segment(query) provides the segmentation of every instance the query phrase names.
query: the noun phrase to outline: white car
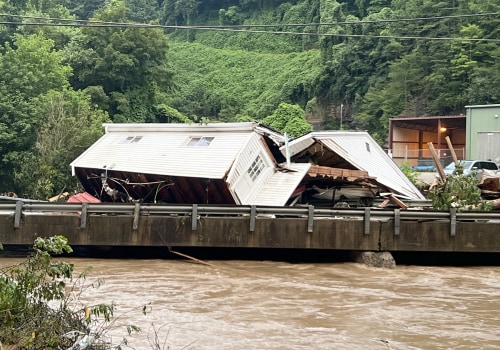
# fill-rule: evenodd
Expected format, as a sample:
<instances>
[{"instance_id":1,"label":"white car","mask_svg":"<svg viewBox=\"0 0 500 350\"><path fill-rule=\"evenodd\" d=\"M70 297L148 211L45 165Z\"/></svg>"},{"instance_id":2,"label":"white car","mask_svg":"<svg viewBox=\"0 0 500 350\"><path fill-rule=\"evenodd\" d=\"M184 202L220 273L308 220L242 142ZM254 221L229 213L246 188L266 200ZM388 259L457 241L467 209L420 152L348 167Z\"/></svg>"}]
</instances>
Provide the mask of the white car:
<instances>
[{"instance_id":1,"label":"white car","mask_svg":"<svg viewBox=\"0 0 500 350\"><path fill-rule=\"evenodd\" d=\"M484 169L495 171L500 171L496 163L491 161L479 160L461 160L459 161L463 168L463 175L469 175L472 171L476 171L479 177ZM444 167L444 172L447 176L454 173L456 169L455 161Z\"/></svg>"}]
</instances>

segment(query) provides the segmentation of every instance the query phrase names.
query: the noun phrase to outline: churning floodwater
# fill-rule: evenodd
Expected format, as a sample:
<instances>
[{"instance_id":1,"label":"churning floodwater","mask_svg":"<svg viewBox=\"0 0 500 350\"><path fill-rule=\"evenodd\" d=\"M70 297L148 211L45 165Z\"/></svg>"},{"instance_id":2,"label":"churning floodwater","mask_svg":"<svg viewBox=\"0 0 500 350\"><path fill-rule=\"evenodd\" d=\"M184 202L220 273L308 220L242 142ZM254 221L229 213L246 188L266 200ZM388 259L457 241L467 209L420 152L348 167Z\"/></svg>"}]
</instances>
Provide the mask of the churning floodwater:
<instances>
[{"instance_id":1,"label":"churning floodwater","mask_svg":"<svg viewBox=\"0 0 500 350\"><path fill-rule=\"evenodd\" d=\"M132 259L105 259L71 258L66 260L75 264L77 271L91 265L93 269L87 280L88 284L101 277L105 283L98 288L86 288L80 298L85 303L115 303L117 319L112 328L113 342L118 342L125 333L124 327L127 323L142 327L142 332L129 338L130 346L136 349L151 349L156 333L164 349L178 350L183 349L392 349L500 349L500 266L470 266L464 267L399 265L393 269L381 269L350 262L320 263L293 263L270 261L226 260L208 260L209 265L190 260ZM0 258L0 266L10 265L12 259ZM142 315L142 306L151 303L148 315Z\"/></svg>"}]
</instances>

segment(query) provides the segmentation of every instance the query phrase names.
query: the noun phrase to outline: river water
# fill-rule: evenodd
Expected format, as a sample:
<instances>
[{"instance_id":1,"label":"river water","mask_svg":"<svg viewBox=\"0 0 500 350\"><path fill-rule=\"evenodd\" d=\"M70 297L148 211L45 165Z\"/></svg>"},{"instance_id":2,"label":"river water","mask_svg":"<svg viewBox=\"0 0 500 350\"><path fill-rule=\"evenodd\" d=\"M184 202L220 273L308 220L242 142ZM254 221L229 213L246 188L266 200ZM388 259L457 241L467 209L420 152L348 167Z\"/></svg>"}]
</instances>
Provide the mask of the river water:
<instances>
[{"instance_id":1,"label":"river water","mask_svg":"<svg viewBox=\"0 0 500 350\"><path fill-rule=\"evenodd\" d=\"M270 261L216 260L206 261L209 265L190 260L132 259L103 259L73 258L65 260L75 264L77 271L92 265L92 271L86 281L87 285L100 277L105 282L98 288L86 288L79 299L85 303L116 303L116 320L110 329L115 345L125 333L124 327L127 323L142 327L142 332L129 338L129 345L136 349L153 349L157 334L161 348L174 350L189 349L394 349L500 349L500 266L470 266L466 267L398 265L395 269L381 269L350 262L322 263L293 263ZM0 266L11 264L11 258L0 258ZM147 315L143 315L142 306L150 303Z\"/></svg>"}]
</instances>

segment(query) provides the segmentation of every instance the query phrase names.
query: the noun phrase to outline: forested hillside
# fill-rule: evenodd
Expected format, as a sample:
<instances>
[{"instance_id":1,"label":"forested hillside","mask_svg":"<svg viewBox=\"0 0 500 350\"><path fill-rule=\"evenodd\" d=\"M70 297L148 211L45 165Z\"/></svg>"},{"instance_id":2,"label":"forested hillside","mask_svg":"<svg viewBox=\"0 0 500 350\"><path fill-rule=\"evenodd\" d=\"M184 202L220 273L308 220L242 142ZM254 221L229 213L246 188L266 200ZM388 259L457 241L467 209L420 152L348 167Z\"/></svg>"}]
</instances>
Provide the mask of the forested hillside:
<instances>
[{"instance_id":1,"label":"forested hillside","mask_svg":"<svg viewBox=\"0 0 500 350\"><path fill-rule=\"evenodd\" d=\"M0 192L15 191L20 195L44 199L77 186L70 174L69 163L102 133L101 122L173 122L259 120L285 128L284 119L306 112L308 120L315 120L319 128L338 128L342 116L343 128L366 129L383 144L386 138L388 118L403 115L419 116L463 113L466 104L500 103L500 5L497 0L347 0L109 0L2 0L0 8ZM300 128L291 128L297 133L310 129L299 122Z\"/></svg>"}]
</instances>

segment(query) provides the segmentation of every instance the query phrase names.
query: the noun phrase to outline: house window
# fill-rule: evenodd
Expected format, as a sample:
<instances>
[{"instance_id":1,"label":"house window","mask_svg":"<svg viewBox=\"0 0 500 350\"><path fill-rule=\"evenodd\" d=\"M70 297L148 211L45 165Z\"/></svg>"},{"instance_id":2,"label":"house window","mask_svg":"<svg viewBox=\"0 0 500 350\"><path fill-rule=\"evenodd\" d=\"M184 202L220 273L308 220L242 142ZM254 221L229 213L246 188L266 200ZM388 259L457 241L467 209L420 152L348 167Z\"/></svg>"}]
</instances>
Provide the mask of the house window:
<instances>
[{"instance_id":1,"label":"house window","mask_svg":"<svg viewBox=\"0 0 500 350\"><path fill-rule=\"evenodd\" d=\"M210 144L214 139L214 137L191 137L186 144L186 146L193 147L206 147L210 145Z\"/></svg>"},{"instance_id":2,"label":"house window","mask_svg":"<svg viewBox=\"0 0 500 350\"><path fill-rule=\"evenodd\" d=\"M252 180L254 182L261 173L264 167L264 163L261 157L257 156L256 158L248 169L247 172Z\"/></svg>"},{"instance_id":3,"label":"house window","mask_svg":"<svg viewBox=\"0 0 500 350\"><path fill-rule=\"evenodd\" d=\"M125 144L132 143L137 143L144 137L142 136L128 136L119 143Z\"/></svg>"}]
</instances>

